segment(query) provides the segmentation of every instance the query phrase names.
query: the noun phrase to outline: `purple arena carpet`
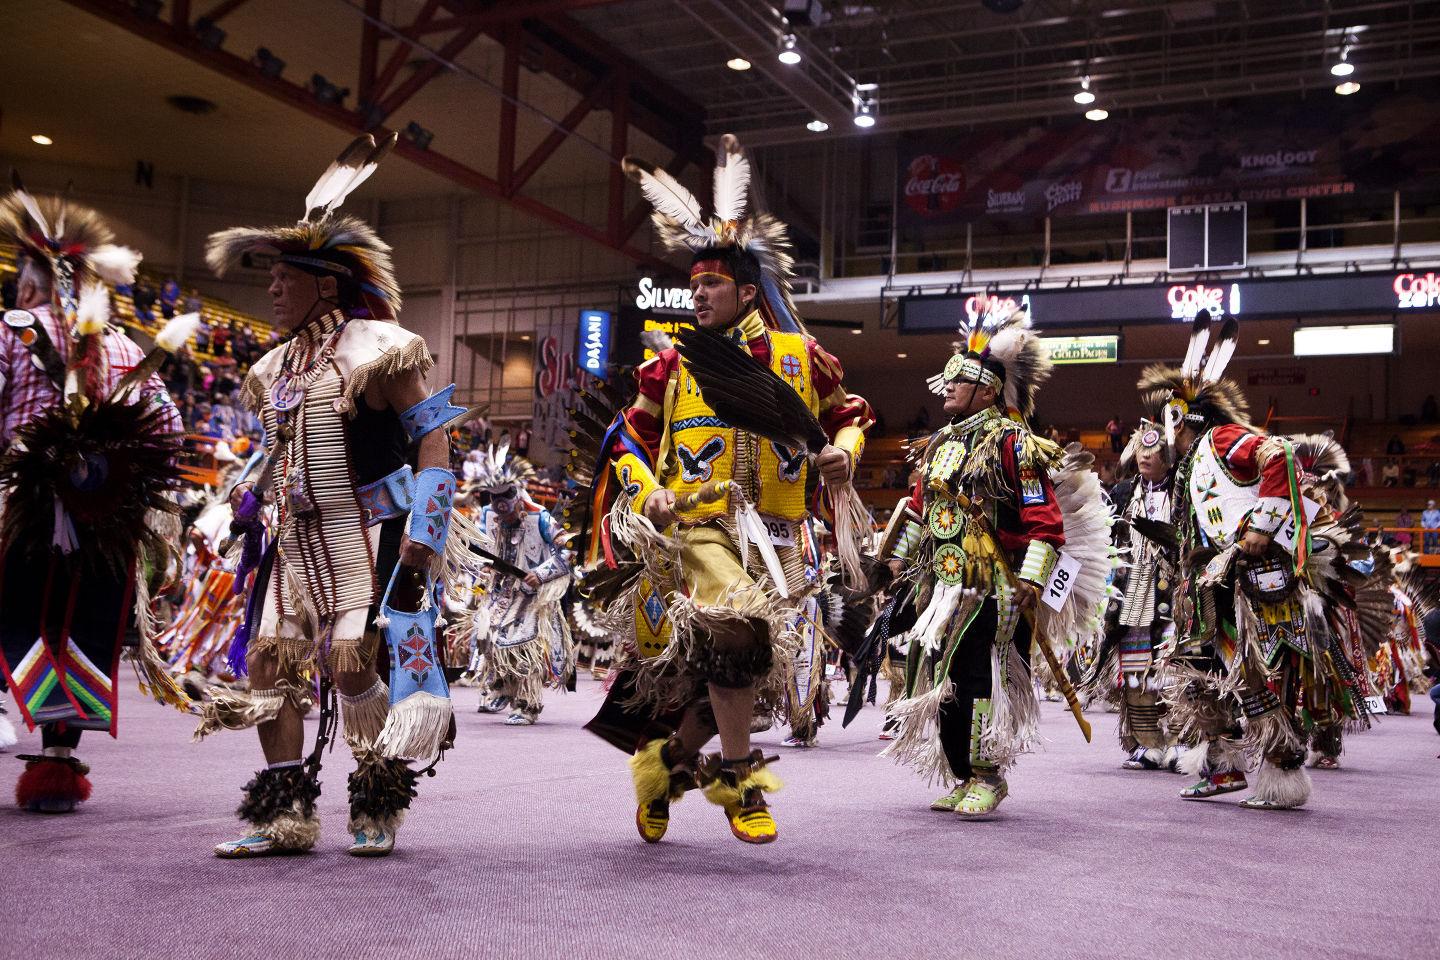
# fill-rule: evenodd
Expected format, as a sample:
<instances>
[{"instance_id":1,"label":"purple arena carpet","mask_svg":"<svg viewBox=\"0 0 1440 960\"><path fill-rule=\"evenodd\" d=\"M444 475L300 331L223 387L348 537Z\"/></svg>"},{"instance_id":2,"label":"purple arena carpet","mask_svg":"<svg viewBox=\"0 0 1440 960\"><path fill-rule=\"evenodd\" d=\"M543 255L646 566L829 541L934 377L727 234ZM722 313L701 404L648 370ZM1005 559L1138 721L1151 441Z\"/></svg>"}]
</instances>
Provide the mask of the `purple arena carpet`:
<instances>
[{"instance_id":1,"label":"purple arena carpet","mask_svg":"<svg viewBox=\"0 0 1440 960\"><path fill-rule=\"evenodd\" d=\"M261 756L253 734L223 733L201 744L190 743L192 720L127 693L118 742L88 733L78 754L91 764L95 796L74 815L47 817L0 809L0 875L6 903L0 958L225 958L561 958L757 957L904 960L911 958L1433 958L1440 955L1439 745L1424 698L1415 717L1391 717L1348 742L1341 771L1314 773L1315 795L1306 809L1276 814L1241 810L1234 795L1206 802L1181 802L1179 775L1121 770L1112 714L1094 712L1095 743L1087 747L1062 704L1044 704L1046 751L1021 759L999 819L977 824L926 809L937 792L877 753L880 712L869 706L847 731L827 724L815 750L781 748L782 730L758 735L758 743L783 755L776 771L788 785L773 801L782 837L769 847L749 847L730 837L722 814L695 794L678 806L666 841L646 847L634 831L628 771L620 754L579 728L599 701L599 685L585 680L576 695L553 695L537 727L515 729L474 712L477 690L457 690L461 741L422 790L392 858L365 862L344 855L346 754L335 753L323 774L322 843L307 856L230 863L211 856L211 844L238 835L231 812ZM7 802L21 764L6 757L0 771ZM38 750L38 735L26 735L12 753Z\"/></svg>"}]
</instances>

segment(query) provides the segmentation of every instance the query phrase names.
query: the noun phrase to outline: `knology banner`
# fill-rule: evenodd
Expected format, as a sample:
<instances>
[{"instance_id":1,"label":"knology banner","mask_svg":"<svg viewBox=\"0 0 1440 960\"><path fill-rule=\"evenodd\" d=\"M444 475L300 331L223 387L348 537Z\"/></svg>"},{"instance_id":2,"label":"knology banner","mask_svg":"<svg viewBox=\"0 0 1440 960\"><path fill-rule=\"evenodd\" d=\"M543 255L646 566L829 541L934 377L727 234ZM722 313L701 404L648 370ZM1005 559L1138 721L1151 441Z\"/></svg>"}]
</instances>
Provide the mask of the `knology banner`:
<instances>
[{"instance_id":1,"label":"knology banner","mask_svg":"<svg viewBox=\"0 0 1440 960\"><path fill-rule=\"evenodd\" d=\"M1258 106L1246 100L1244 109L1168 113L1129 120L1115 118L1099 123L1085 121L1000 131L962 132L901 139L898 149L901 222L910 226L967 222L988 217L1041 217L1123 212L1212 202L1281 200L1394 190L1432 181L1440 171L1440 107L1432 96L1402 95L1368 104L1326 93L1303 100ZM1321 110L1314 100L1327 97Z\"/></svg>"}]
</instances>

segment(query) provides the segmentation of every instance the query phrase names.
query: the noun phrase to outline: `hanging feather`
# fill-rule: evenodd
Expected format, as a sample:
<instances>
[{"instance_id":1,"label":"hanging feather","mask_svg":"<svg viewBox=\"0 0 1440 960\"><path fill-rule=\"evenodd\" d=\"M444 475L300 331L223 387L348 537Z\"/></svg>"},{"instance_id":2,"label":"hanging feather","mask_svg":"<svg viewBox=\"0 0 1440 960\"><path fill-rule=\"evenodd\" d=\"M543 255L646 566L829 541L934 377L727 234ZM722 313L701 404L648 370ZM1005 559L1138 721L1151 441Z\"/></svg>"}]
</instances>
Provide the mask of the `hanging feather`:
<instances>
[{"instance_id":1,"label":"hanging feather","mask_svg":"<svg viewBox=\"0 0 1440 960\"><path fill-rule=\"evenodd\" d=\"M134 282L142 256L139 252L127 247L110 244L106 244L91 250L89 258L90 266L101 280L111 285L128 285Z\"/></svg>"},{"instance_id":2,"label":"hanging feather","mask_svg":"<svg viewBox=\"0 0 1440 960\"><path fill-rule=\"evenodd\" d=\"M643 346L657 354L673 348L675 344L673 338L663 330L645 330L639 335Z\"/></svg>"},{"instance_id":3,"label":"hanging feather","mask_svg":"<svg viewBox=\"0 0 1440 960\"><path fill-rule=\"evenodd\" d=\"M1186 354L1180 369L1183 376L1190 379L1196 378L1200 372L1202 363L1210 335L1210 315L1204 311L1198 311L1191 325L1191 332Z\"/></svg>"},{"instance_id":4,"label":"hanging feather","mask_svg":"<svg viewBox=\"0 0 1440 960\"><path fill-rule=\"evenodd\" d=\"M194 312L175 316L165 324L155 337L155 345L138 364L124 375L116 385L111 394L111 399L120 402L132 388L136 388L158 370L168 355L175 354L188 343L198 329L201 321L201 313Z\"/></svg>"},{"instance_id":5,"label":"hanging feather","mask_svg":"<svg viewBox=\"0 0 1440 960\"><path fill-rule=\"evenodd\" d=\"M15 197L23 207L46 241L53 242L54 238L49 222L42 212L39 205L35 199L25 188L17 170L12 169L12 186Z\"/></svg>"},{"instance_id":6,"label":"hanging feather","mask_svg":"<svg viewBox=\"0 0 1440 960\"><path fill-rule=\"evenodd\" d=\"M352 140L331 163L317 180L305 198L305 211L304 220L312 220L327 210L331 202L355 176L376 147L373 135L366 133Z\"/></svg>"},{"instance_id":7,"label":"hanging feather","mask_svg":"<svg viewBox=\"0 0 1440 960\"><path fill-rule=\"evenodd\" d=\"M699 201L677 180L665 170L638 158L627 156L622 161L622 168L626 175L640 186L643 195L656 212L684 226L700 226L703 222L703 215Z\"/></svg>"},{"instance_id":8,"label":"hanging feather","mask_svg":"<svg viewBox=\"0 0 1440 960\"><path fill-rule=\"evenodd\" d=\"M109 292L103 284L93 283L86 286L81 292L74 330L77 336L97 336L105 331L110 317L110 309Z\"/></svg>"},{"instance_id":9,"label":"hanging feather","mask_svg":"<svg viewBox=\"0 0 1440 960\"><path fill-rule=\"evenodd\" d=\"M1238 321L1232 316L1227 316L1222 325L1218 339L1205 364L1201 378L1203 382L1212 383L1221 378L1238 345Z\"/></svg>"},{"instance_id":10,"label":"hanging feather","mask_svg":"<svg viewBox=\"0 0 1440 960\"><path fill-rule=\"evenodd\" d=\"M699 384L705 401L724 420L731 425L796 450L803 450L817 456L828 442L822 426L793 387L727 337L701 326L681 332L677 348L685 360L687 369Z\"/></svg>"},{"instance_id":11,"label":"hanging feather","mask_svg":"<svg viewBox=\"0 0 1440 960\"><path fill-rule=\"evenodd\" d=\"M325 210L327 214L335 210L378 169L379 163L391 150L398 139L398 133L392 132L388 137L379 142L370 152L364 161L348 180L341 183L333 197L326 203Z\"/></svg>"},{"instance_id":12,"label":"hanging feather","mask_svg":"<svg viewBox=\"0 0 1440 960\"><path fill-rule=\"evenodd\" d=\"M737 224L744 214L751 174L750 165L737 138L731 134L725 134L720 138L713 180L713 199L712 212L715 219L726 224Z\"/></svg>"}]
</instances>

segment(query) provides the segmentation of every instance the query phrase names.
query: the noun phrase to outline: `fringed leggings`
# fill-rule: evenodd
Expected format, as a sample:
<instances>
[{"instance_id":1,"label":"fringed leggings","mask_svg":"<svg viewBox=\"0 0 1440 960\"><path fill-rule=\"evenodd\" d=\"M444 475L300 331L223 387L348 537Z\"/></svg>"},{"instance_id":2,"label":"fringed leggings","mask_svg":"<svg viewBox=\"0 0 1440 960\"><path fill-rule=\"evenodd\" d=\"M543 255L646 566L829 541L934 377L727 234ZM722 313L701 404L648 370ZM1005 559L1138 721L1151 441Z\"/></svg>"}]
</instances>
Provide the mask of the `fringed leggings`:
<instances>
[{"instance_id":1,"label":"fringed leggings","mask_svg":"<svg viewBox=\"0 0 1440 960\"><path fill-rule=\"evenodd\" d=\"M992 663L991 650L998 624L998 608L994 597L986 600L960 640L949 665L948 677L954 685L954 698L941 703L939 715L939 726L941 742L954 777L963 782L972 776L972 738L974 705L976 700L990 700L992 693ZM1025 663L1030 663L1031 629L1028 620L1022 617L1016 627L1012 640Z\"/></svg>"}]
</instances>

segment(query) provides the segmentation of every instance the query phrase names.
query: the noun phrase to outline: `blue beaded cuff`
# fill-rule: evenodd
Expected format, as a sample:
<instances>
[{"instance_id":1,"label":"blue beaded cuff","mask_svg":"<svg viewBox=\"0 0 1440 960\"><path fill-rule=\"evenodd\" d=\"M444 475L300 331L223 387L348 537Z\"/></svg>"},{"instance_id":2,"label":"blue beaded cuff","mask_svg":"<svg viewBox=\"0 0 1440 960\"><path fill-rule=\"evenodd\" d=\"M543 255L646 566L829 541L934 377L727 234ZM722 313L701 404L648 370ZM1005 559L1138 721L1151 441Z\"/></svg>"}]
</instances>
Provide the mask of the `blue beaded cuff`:
<instances>
[{"instance_id":1,"label":"blue beaded cuff","mask_svg":"<svg viewBox=\"0 0 1440 960\"><path fill-rule=\"evenodd\" d=\"M465 413L467 409L449 403L456 386L452 383L411 407L400 415L401 422L411 442L416 442L429 433L447 425L457 417Z\"/></svg>"},{"instance_id":2,"label":"blue beaded cuff","mask_svg":"<svg viewBox=\"0 0 1440 960\"><path fill-rule=\"evenodd\" d=\"M443 552L448 532L449 519L457 484L454 474L448 469L430 466L416 474L413 490L414 498L411 509L407 532L411 541L424 544L437 553Z\"/></svg>"}]
</instances>

